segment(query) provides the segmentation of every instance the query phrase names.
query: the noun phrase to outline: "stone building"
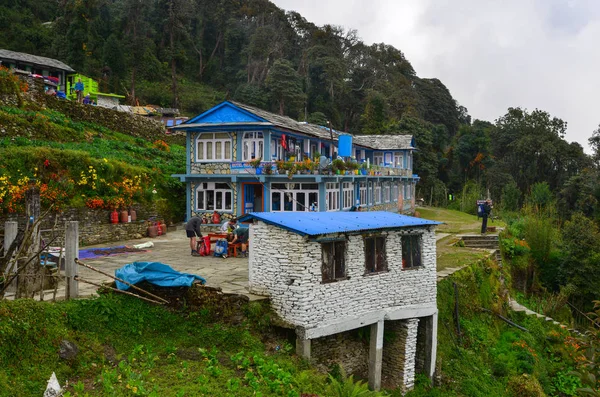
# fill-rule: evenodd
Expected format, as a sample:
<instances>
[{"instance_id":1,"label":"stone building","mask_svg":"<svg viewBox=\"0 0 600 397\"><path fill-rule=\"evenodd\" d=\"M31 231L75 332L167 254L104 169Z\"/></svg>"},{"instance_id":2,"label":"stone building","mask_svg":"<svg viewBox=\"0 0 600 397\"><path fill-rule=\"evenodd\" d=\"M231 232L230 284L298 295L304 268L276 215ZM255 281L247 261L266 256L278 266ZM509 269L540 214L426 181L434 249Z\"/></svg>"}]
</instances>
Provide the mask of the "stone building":
<instances>
[{"instance_id":1,"label":"stone building","mask_svg":"<svg viewBox=\"0 0 600 397\"><path fill-rule=\"evenodd\" d=\"M369 326L370 339L363 358L368 364L369 385L374 389L380 389L383 377L386 386L410 389L414 384L415 371L421 371L430 377L434 374L437 339L436 266L435 226L438 222L381 211L366 212L252 213L243 217L242 221L254 221L250 226L249 292L270 297L272 307L284 321L295 326L297 338L297 353L307 358L323 356L319 349L332 349L326 355L336 354L331 346L332 336ZM384 326L393 337L383 341ZM321 343L324 337L329 339L327 343Z\"/></svg>"},{"instance_id":2,"label":"stone building","mask_svg":"<svg viewBox=\"0 0 600 397\"><path fill-rule=\"evenodd\" d=\"M172 175L186 184L188 208L187 217L200 216L209 220L215 210L227 218L253 212L278 212L343 211L359 205L370 211L379 210L409 212L414 208L415 186L419 178L413 174L413 156L415 141L411 135L379 135L361 136L342 133L330 128L298 121L237 102L226 101L187 121L169 129L175 133L185 134L187 145L186 174ZM320 169L300 169L310 164L314 167L323 157L329 161L337 159L338 155L361 169L345 170L338 174ZM271 169L278 163L284 163L293 170L282 172ZM259 162L254 167L250 162Z\"/></svg>"}]
</instances>

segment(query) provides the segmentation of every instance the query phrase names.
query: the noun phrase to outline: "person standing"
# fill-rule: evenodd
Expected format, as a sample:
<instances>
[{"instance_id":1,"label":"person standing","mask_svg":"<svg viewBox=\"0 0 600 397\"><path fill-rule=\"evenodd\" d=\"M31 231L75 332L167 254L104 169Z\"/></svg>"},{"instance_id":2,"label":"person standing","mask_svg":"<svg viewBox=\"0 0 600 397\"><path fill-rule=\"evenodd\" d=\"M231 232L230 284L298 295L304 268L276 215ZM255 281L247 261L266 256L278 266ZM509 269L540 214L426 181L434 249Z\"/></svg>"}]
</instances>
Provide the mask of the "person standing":
<instances>
[{"instance_id":1,"label":"person standing","mask_svg":"<svg viewBox=\"0 0 600 397\"><path fill-rule=\"evenodd\" d=\"M491 200L487 199L482 206L482 221L481 234L485 234L487 230L487 224L488 216L490 215L492 207Z\"/></svg>"},{"instance_id":2,"label":"person standing","mask_svg":"<svg viewBox=\"0 0 600 397\"><path fill-rule=\"evenodd\" d=\"M76 98L78 103L82 103L83 99L84 84L82 82L80 77L74 87L74 89L76 93Z\"/></svg>"},{"instance_id":3,"label":"person standing","mask_svg":"<svg viewBox=\"0 0 600 397\"><path fill-rule=\"evenodd\" d=\"M200 217L194 216L187 222L185 230L186 230L186 234L190 241L191 255L194 256L201 256L197 251L197 238L201 238L202 234L200 228L202 224L202 221Z\"/></svg>"}]
</instances>

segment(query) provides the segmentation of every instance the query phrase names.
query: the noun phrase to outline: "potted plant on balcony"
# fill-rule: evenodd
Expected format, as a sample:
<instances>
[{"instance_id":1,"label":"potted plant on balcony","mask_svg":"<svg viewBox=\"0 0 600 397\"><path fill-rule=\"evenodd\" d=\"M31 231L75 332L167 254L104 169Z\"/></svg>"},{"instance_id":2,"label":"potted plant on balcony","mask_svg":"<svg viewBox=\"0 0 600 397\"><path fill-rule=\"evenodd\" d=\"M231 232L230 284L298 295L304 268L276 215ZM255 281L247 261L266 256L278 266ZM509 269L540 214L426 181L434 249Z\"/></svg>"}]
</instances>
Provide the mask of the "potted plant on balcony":
<instances>
[{"instance_id":1,"label":"potted plant on balcony","mask_svg":"<svg viewBox=\"0 0 600 397\"><path fill-rule=\"evenodd\" d=\"M273 165L271 163L267 163L267 164L263 166L263 170L264 174L268 175L272 175L273 173Z\"/></svg>"},{"instance_id":2,"label":"potted plant on balcony","mask_svg":"<svg viewBox=\"0 0 600 397\"><path fill-rule=\"evenodd\" d=\"M247 163L252 166L255 170L256 174L258 175L262 174L261 161L263 160L260 158L254 158Z\"/></svg>"},{"instance_id":3,"label":"potted plant on balcony","mask_svg":"<svg viewBox=\"0 0 600 397\"><path fill-rule=\"evenodd\" d=\"M341 174L344 170L345 172L345 162L341 159L334 159L332 163L332 167L336 174Z\"/></svg>"},{"instance_id":4,"label":"potted plant on balcony","mask_svg":"<svg viewBox=\"0 0 600 397\"><path fill-rule=\"evenodd\" d=\"M368 175L368 164L365 162L363 162L360 167L360 173L363 175Z\"/></svg>"}]
</instances>

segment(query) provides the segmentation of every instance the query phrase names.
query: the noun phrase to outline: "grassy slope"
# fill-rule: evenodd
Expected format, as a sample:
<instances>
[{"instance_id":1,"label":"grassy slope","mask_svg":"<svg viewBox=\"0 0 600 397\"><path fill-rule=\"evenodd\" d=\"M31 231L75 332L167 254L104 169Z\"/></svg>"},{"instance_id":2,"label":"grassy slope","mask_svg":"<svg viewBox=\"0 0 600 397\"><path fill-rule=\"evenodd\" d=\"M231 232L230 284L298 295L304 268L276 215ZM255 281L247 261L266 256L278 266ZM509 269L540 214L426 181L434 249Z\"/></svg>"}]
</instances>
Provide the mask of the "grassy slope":
<instances>
[{"instance_id":1,"label":"grassy slope","mask_svg":"<svg viewBox=\"0 0 600 397\"><path fill-rule=\"evenodd\" d=\"M421 207L417 209L421 217L442 222L444 223L437 227L437 233L446 233L451 234L437 241L437 267L438 271L447 268L454 268L473 263L483 258L488 255L487 251L453 246L458 240L457 234L480 233L481 221L476 216L453 210L443 208ZM492 225L500 227L504 227L503 221L494 220Z\"/></svg>"}]
</instances>

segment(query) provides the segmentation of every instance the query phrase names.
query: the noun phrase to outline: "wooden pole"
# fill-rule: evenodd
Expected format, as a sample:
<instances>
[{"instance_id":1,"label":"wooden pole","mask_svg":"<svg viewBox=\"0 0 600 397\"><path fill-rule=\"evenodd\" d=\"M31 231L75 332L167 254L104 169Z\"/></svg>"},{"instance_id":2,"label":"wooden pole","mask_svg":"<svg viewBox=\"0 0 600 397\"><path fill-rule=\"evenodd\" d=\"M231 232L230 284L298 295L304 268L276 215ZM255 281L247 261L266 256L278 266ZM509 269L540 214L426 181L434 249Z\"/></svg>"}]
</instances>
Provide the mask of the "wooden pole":
<instances>
[{"instance_id":1,"label":"wooden pole","mask_svg":"<svg viewBox=\"0 0 600 397\"><path fill-rule=\"evenodd\" d=\"M4 256L11 255L11 257L14 252L14 248L12 252L11 252L10 248L17 236L18 232L18 222L12 221L5 222L4 247ZM11 260L13 258L5 258L7 264L7 268L5 270L5 280L7 283L9 278L16 269L16 263ZM15 292L16 288L16 282L10 284L6 289L7 292Z\"/></svg>"},{"instance_id":2,"label":"wooden pole","mask_svg":"<svg viewBox=\"0 0 600 397\"><path fill-rule=\"evenodd\" d=\"M76 262L79 254L79 243L78 222L74 221L66 221L65 236L65 265L66 287L66 294L65 299L77 298L79 294L78 283L76 279L78 275L78 267Z\"/></svg>"},{"instance_id":3,"label":"wooden pole","mask_svg":"<svg viewBox=\"0 0 600 397\"><path fill-rule=\"evenodd\" d=\"M76 281L85 283L96 286L100 288L104 288L120 293L136 297L137 298L153 303L159 304L163 304L163 302L160 302L152 300L130 292L124 291L108 286L99 284L83 279L79 276L75 276Z\"/></svg>"}]
</instances>

